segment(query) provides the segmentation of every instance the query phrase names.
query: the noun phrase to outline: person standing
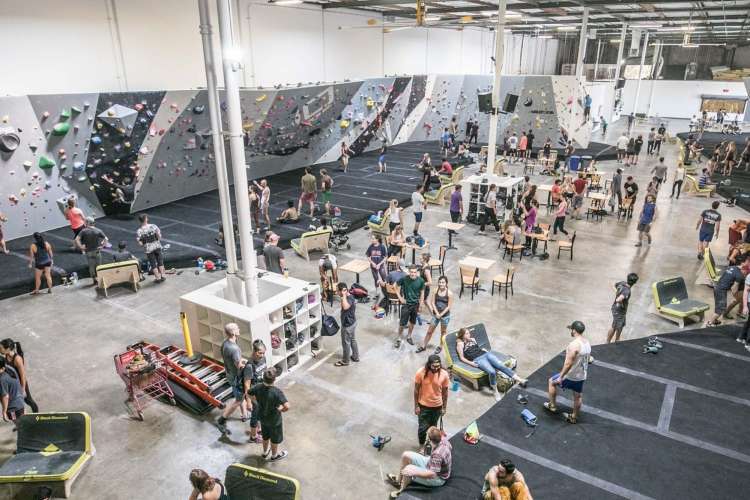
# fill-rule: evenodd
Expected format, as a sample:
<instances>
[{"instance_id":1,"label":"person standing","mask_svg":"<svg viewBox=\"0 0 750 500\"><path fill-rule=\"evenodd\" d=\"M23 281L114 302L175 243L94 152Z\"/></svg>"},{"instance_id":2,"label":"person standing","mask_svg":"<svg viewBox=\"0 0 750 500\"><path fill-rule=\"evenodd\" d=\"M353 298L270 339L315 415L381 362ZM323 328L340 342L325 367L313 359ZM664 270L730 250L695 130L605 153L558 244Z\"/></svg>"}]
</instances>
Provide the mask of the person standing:
<instances>
[{"instance_id":1,"label":"person standing","mask_svg":"<svg viewBox=\"0 0 750 500\"><path fill-rule=\"evenodd\" d=\"M456 223L460 222L463 216L463 209L462 188L461 184L456 184L454 188L454 192L451 194L449 210L452 222Z\"/></svg>"},{"instance_id":2,"label":"person standing","mask_svg":"<svg viewBox=\"0 0 750 500\"><path fill-rule=\"evenodd\" d=\"M81 230L76 237L75 242L76 247L86 254L89 272L92 279L93 284L96 284L96 267L102 263L101 249L108 244L108 237L99 229L95 227L95 221L93 217L86 217L86 227Z\"/></svg>"},{"instance_id":3,"label":"person standing","mask_svg":"<svg viewBox=\"0 0 750 500\"><path fill-rule=\"evenodd\" d=\"M249 436L249 442L254 443L259 443L262 439L259 435L258 431L259 415L258 406L253 404L252 399L249 395L249 390L256 385L262 383L262 378L267 366L265 355L266 351L266 347L262 340L256 339L252 345L253 352L251 357L244 365L242 369L241 374L243 393L243 401L250 413L250 428L247 432Z\"/></svg>"},{"instance_id":4,"label":"person standing","mask_svg":"<svg viewBox=\"0 0 750 500\"><path fill-rule=\"evenodd\" d=\"M5 254L9 254L9 251L6 245L6 241L5 241L2 228L2 224L8 221L8 219L1 211L0 214L0 251Z\"/></svg>"},{"instance_id":5,"label":"person standing","mask_svg":"<svg viewBox=\"0 0 750 500\"><path fill-rule=\"evenodd\" d=\"M639 278L636 273L629 273L625 281L621 281L615 284L615 300L611 308L612 315L613 319L611 327L607 335L607 343L615 342L619 341L623 329L626 323L626 315L632 288L637 282Z\"/></svg>"},{"instance_id":6,"label":"person standing","mask_svg":"<svg viewBox=\"0 0 750 500\"><path fill-rule=\"evenodd\" d=\"M632 129L635 119L635 117L634 113L632 113L627 116L628 124L628 133L630 133Z\"/></svg>"},{"instance_id":7,"label":"person standing","mask_svg":"<svg viewBox=\"0 0 750 500\"><path fill-rule=\"evenodd\" d=\"M453 302L453 294L448 288L448 278L442 275L438 280L438 286L436 291L429 298L428 306L433 316L433 318L427 331L422 345L416 349L417 353L423 352L427 347L437 326L440 325L441 329L441 336L434 353L439 354L442 349L442 340L447 332L447 327L450 321L450 313Z\"/></svg>"},{"instance_id":8,"label":"person standing","mask_svg":"<svg viewBox=\"0 0 750 500\"><path fill-rule=\"evenodd\" d=\"M635 148L635 137L630 137L627 144L626 149L626 153L625 164L630 166L635 164L634 160Z\"/></svg>"},{"instance_id":9,"label":"person standing","mask_svg":"<svg viewBox=\"0 0 750 500\"><path fill-rule=\"evenodd\" d=\"M584 111L583 115L584 119L584 123L588 121L590 118L591 109L592 103L592 99L590 95L586 94L583 101L584 107Z\"/></svg>"},{"instance_id":10,"label":"person standing","mask_svg":"<svg viewBox=\"0 0 750 500\"><path fill-rule=\"evenodd\" d=\"M341 145L340 156L340 162L344 173L347 173L350 156L353 153L349 147L347 146L346 141L342 141Z\"/></svg>"},{"instance_id":11,"label":"person standing","mask_svg":"<svg viewBox=\"0 0 750 500\"><path fill-rule=\"evenodd\" d=\"M399 206L398 199L392 199L389 204L388 212L389 218L389 231L392 233L397 226L401 225L403 208Z\"/></svg>"},{"instance_id":12,"label":"person standing","mask_svg":"<svg viewBox=\"0 0 750 500\"><path fill-rule=\"evenodd\" d=\"M479 124L477 119L475 119L472 125L471 132L469 140L469 144L473 143L476 144L478 140Z\"/></svg>"},{"instance_id":13,"label":"person standing","mask_svg":"<svg viewBox=\"0 0 750 500\"><path fill-rule=\"evenodd\" d=\"M53 247L40 233L36 232L33 235L34 242L30 245L29 254L30 258L29 267L34 269L34 289L30 295L37 295L40 289L42 273L44 274L48 288L47 293L52 294L52 283L51 270L53 263Z\"/></svg>"},{"instance_id":14,"label":"person standing","mask_svg":"<svg viewBox=\"0 0 750 500\"><path fill-rule=\"evenodd\" d=\"M222 361L225 369L226 379L232 390L233 401L227 403L222 413L217 420L216 425L223 434L228 435L232 433L226 426L226 421L242 404L244 400L244 396L242 382L240 375L243 364L241 349L237 342L240 332L239 326L235 323L227 323L224 327L225 339L221 346Z\"/></svg>"},{"instance_id":15,"label":"person standing","mask_svg":"<svg viewBox=\"0 0 750 500\"><path fill-rule=\"evenodd\" d=\"M750 300L750 272L745 279L745 280L741 303L740 312L746 319L742 329L736 340L738 342L744 345L745 349L750 353L750 305L748 301Z\"/></svg>"},{"instance_id":16,"label":"person standing","mask_svg":"<svg viewBox=\"0 0 750 500\"><path fill-rule=\"evenodd\" d=\"M642 135L639 134L635 140L634 143L632 162L632 165L637 165L640 153L642 148L643 142Z\"/></svg>"},{"instance_id":17,"label":"person standing","mask_svg":"<svg viewBox=\"0 0 750 500\"><path fill-rule=\"evenodd\" d=\"M276 378L276 368L267 368L263 374L262 383L254 385L248 393L251 397L254 405L258 405L258 413L263 434L263 449L262 456L265 460L270 457L271 462L280 460L288 456L288 452L284 450L279 452L278 447L283 441L283 425L282 414L288 411L290 407L288 400L282 391L274 385Z\"/></svg>"},{"instance_id":18,"label":"person standing","mask_svg":"<svg viewBox=\"0 0 750 500\"><path fill-rule=\"evenodd\" d=\"M263 179L258 183L255 181L253 181L255 185L261 192L260 199L260 211L264 218L266 222L266 230L270 229L271 224L269 212L270 204L270 197L271 193L269 185L267 179ZM260 227L256 227L256 233L260 233Z\"/></svg>"},{"instance_id":19,"label":"person standing","mask_svg":"<svg viewBox=\"0 0 750 500\"><path fill-rule=\"evenodd\" d=\"M522 132L522 134L519 140L518 148L519 152L518 154L519 158L524 159L526 159L527 155L528 139L525 132Z\"/></svg>"},{"instance_id":20,"label":"person standing","mask_svg":"<svg viewBox=\"0 0 750 500\"><path fill-rule=\"evenodd\" d=\"M284 254L282 249L277 246L280 238L277 234L273 233L272 232L268 239L268 244L265 245L263 249L263 253L266 269L268 271L279 274L283 274L286 267L285 264Z\"/></svg>"},{"instance_id":21,"label":"person standing","mask_svg":"<svg viewBox=\"0 0 750 500\"><path fill-rule=\"evenodd\" d=\"M0 352L4 357L9 366L13 367L18 377L19 382L23 392L24 401L31 409L33 413L38 413L39 409L30 392L25 364L25 360L24 353L19 342L15 342L13 339L7 338L0 341Z\"/></svg>"},{"instance_id":22,"label":"person standing","mask_svg":"<svg viewBox=\"0 0 750 500\"><path fill-rule=\"evenodd\" d=\"M384 142L381 147L380 152L378 159L378 168L379 173L385 173L387 170L386 156L387 152L387 144Z\"/></svg>"},{"instance_id":23,"label":"person standing","mask_svg":"<svg viewBox=\"0 0 750 500\"><path fill-rule=\"evenodd\" d=\"M424 189L424 184L418 184L411 196L412 205L414 213L415 223L413 231L413 235L416 236L419 234L419 229L423 216L423 210L427 210L427 204L423 195Z\"/></svg>"},{"instance_id":24,"label":"person standing","mask_svg":"<svg viewBox=\"0 0 750 500\"><path fill-rule=\"evenodd\" d=\"M684 167L682 162L678 162L677 168L676 169L672 188L672 192L670 198L675 197L675 189L677 192L676 199L679 199L681 192L681 188L686 176L686 171Z\"/></svg>"},{"instance_id":25,"label":"person standing","mask_svg":"<svg viewBox=\"0 0 750 500\"><path fill-rule=\"evenodd\" d=\"M656 130L653 126L649 132L647 136L647 155L652 155L654 150L655 142Z\"/></svg>"},{"instance_id":26,"label":"person standing","mask_svg":"<svg viewBox=\"0 0 750 500\"><path fill-rule=\"evenodd\" d=\"M450 150L452 146L451 141L449 129L446 127L443 132L441 136L441 142L442 148L441 152L443 156L448 156Z\"/></svg>"},{"instance_id":27,"label":"person standing","mask_svg":"<svg viewBox=\"0 0 750 500\"><path fill-rule=\"evenodd\" d=\"M514 131L508 140L508 146L510 160L509 161L511 164L517 156L518 141L519 141L517 136L515 132Z\"/></svg>"},{"instance_id":28,"label":"person standing","mask_svg":"<svg viewBox=\"0 0 750 500\"><path fill-rule=\"evenodd\" d=\"M260 197L256 191L256 187L252 185L248 185L248 197L250 205L250 212L252 219L252 231L258 232L260 228L259 216L260 214ZM221 242L223 247L223 230L222 233L222 237L217 240Z\"/></svg>"},{"instance_id":29,"label":"person standing","mask_svg":"<svg viewBox=\"0 0 750 500\"><path fill-rule=\"evenodd\" d=\"M16 422L25 412L23 394L23 390L19 380L8 371L8 366L5 357L0 357L0 400L2 404L2 420L6 422L11 421Z\"/></svg>"},{"instance_id":30,"label":"person standing","mask_svg":"<svg viewBox=\"0 0 750 500\"><path fill-rule=\"evenodd\" d=\"M67 206L64 212L65 217L69 222L73 235L74 241L78 235L85 227L85 217L83 211L76 206L76 198L72 196L67 199Z\"/></svg>"},{"instance_id":31,"label":"person standing","mask_svg":"<svg viewBox=\"0 0 750 500\"><path fill-rule=\"evenodd\" d=\"M371 237L371 242L366 251L366 255L370 264L370 269L373 276L374 284L375 287L381 287L386 280L387 275L385 262L387 257L387 249L383 243L381 236L373 234Z\"/></svg>"},{"instance_id":32,"label":"person standing","mask_svg":"<svg viewBox=\"0 0 750 500\"><path fill-rule=\"evenodd\" d=\"M612 209L612 212L614 212L615 208L614 200L617 199L617 207L622 205L622 168L617 168L612 180L611 190L612 194L610 198L612 201L611 205Z\"/></svg>"},{"instance_id":33,"label":"person standing","mask_svg":"<svg viewBox=\"0 0 750 500\"><path fill-rule=\"evenodd\" d=\"M437 427L440 419L447 412L448 398L448 390L450 378L448 373L442 366L440 356L433 354L428 356L428 358L424 366L417 370L414 381L414 412L418 419L418 441L421 449L425 446L427 430L431 427Z\"/></svg>"},{"instance_id":34,"label":"person standing","mask_svg":"<svg viewBox=\"0 0 750 500\"><path fill-rule=\"evenodd\" d=\"M305 173L301 179L301 185L302 193L299 199L298 206L298 211L301 216L302 210L302 206L305 202L309 205L310 213L310 217L314 217L315 203L317 195L317 182L315 177L311 172L310 168L305 167L304 171Z\"/></svg>"},{"instance_id":35,"label":"person standing","mask_svg":"<svg viewBox=\"0 0 750 500\"><path fill-rule=\"evenodd\" d=\"M407 275L398 280L397 297L402 305L401 310L398 335L394 343L394 348L399 348L401 344L401 339L404 328L408 327L408 332L406 340L410 345L414 344L412 335L420 309L424 303L425 285L425 280L419 276L419 270L417 266L413 264L408 268Z\"/></svg>"},{"instance_id":36,"label":"person standing","mask_svg":"<svg viewBox=\"0 0 750 500\"><path fill-rule=\"evenodd\" d=\"M568 236L569 233L564 229L564 225L566 217L568 206L567 198L561 197L559 200L555 214L555 219L553 223L553 235L557 235L558 230L562 233Z\"/></svg>"},{"instance_id":37,"label":"person standing","mask_svg":"<svg viewBox=\"0 0 750 500\"><path fill-rule=\"evenodd\" d=\"M574 195L572 204L573 212L573 217L577 220L581 218L580 215L580 211L583 205L584 198L587 185L587 182L582 173L579 174L575 181L573 181Z\"/></svg>"},{"instance_id":38,"label":"person standing","mask_svg":"<svg viewBox=\"0 0 750 500\"><path fill-rule=\"evenodd\" d=\"M602 137L605 137L608 125L608 124L604 117L602 116L600 116L600 125L602 133Z\"/></svg>"},{"instance_id":39,"label":"person standing","mask_svg":"<svg viewBox=\"0 0 750 500\"><path fill-rule=\"evenodd\" d=\"M154 276L156 282L162 282L166 280L162 249L160 229L155 225L150 223L147 214L139 214L139 220L141 225L137 231L137 240L139 245L143 246L147 258L151 266L151 270Z\"/></svg>"},{"instance_id":40,"label":"person standing","mask_svg":"<svg viewBox=\"0 0 750 500\"><path fill-rule=\"evenodd\" d=\"M656 184L657 190L661 186L662 182L666 180L667 174L667 167L664 163L664 157L660 157L658 163L653 168L651 172L656 180Z\"/></svg>"},{"instance_id":41,"label":"person standing","mask_svg":"<svg viewBox=\"0 0 750 500\"><path fill-rule=\"evenodd\" d=\"M450 123L449 124L449 132L452 145L456 146L455 145L456 143L456 138L458 134L458 126L457 117L453 116Z\"/></svg>"},{"instance_id":42,"label":"person standing","mask_svg":"<svg viewBox=\"0 0 750 500\"><path fill-rule=\"evenodd\" d=\"M345 283L339 282L337 286L339 294L341 298L341 314L340 312L341 328L342 359L336 362L335 366L340 367L349 365L350 361L359 362L359 357L358 344L356 338L356 328L357 324L356 317L356 299L350 295L349 291Z\"/></svg>"},{"instance_id":43,"label":"person standing","mask_svg":"<svg viewBox=\"0 0 750 500\"><path fill-rule=\"evenodd\" d=\"M616 141L617 155L617 162L622 163L625 158L629 141L628 137L624 131Z\"/></svg>"},{"instance_id":44,"label":"person standing","mask_svg":"<svg viewBox=\"0 0 750 500\"><path fill-rule=\"evenodd\" d=\"M648 194L646 198L639 217L639 221L637 229L638 231L638 240L635 246L638 247L642 247L642 241L645 236L649 245L651 244L652 240L650 233L651 224L655 220L656 214L656 200L654 195Z\"/></svg>"},{"instance_id":45,"label":"person standing","mask_svg":"<svg viewBox=\"0 0 750 500\"><path fill-rule=\"evenodd\" d=\"M573 391L574 404L572 413L563 413L564 420L572 425L577 423L582 403L582 395L584 383L587 378L587 372L591 349L589 341L583 335L586 326L580 321L575 320L568 328L573 339L567 346L565 360L561 372L555 374L548 380L548 391L549 401L544 403L544 408L554 414L558 413L556 402L558 386L563 389L569 389Z\"/></svg>"},{"instance_id":46,"label":"person standing","mask_svg":"<svg viewBox=\"0 0 750 500\"><path fill-rule=\"evenodd\" d=\"M496 232L500 233L500 226L499 226L496 214L497 196L497 187L493 182L489 187L482 200L484 204L485 212L479 230L479 234L485 234L485 227L488 221L491 222L494 227Z\"/></svg>"},{"instance_id":47,"label":"person standing","mask_svg":"<svg viewBox=\"0 0 750 500\"><path fill-rule=\"evenodd\" d=\"M334 180L328 173L326 169L321 169L320 173L321 175L321 183L322 201L324 205L325 213L327 216L331 216L331 210L330 212L331 204L332 188L334 184Z\"/></svg>"},{"instance_id":48,"label":"person standing","mask_svg":"<svg viewBox=\"0 0 750 500\"><path fill-rule=\"evenodd\" d=\"M721 215L717 210L721 204L718 200L712 203L711 209L707 209L702 212L696 224L696 229L699 230L698 259L703 260L704 256L704 252L713 238L718 238L720 230Z\"/></svg>"},{"instance_id":49,"label":"person standing","mask_svg":"<svg viewBox=\"0 0 750 500\"><path fill-rule=\"evenodd\" d=\"M533 144L535 137L533 133L533 129L530 129L527 134L527 158L531 158L533 153Z\"/></svg>"}]
</instances>

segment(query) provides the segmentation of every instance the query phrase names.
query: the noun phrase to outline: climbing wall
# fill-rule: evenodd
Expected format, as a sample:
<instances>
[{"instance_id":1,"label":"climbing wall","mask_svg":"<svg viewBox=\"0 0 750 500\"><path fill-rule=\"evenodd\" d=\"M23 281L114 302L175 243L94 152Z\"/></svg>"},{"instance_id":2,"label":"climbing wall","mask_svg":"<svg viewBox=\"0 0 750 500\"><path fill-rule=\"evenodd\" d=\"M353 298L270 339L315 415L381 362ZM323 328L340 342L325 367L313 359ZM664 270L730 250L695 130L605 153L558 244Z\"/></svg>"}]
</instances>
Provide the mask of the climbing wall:
<instances>
[{"instance_id":1,"label":"climbing wall","mask_svg":"<svg viewBox=\"0 0 750 500\"><path fill-rule=\"evenodd\" d=\"M8 240L37 231L41 231L67 225L62 208L68 197L74 196L86 214L101 216L103 211L84 173L84 165L93 118L89 120L97 103L96 94L70 95L6 97L0 100L0 141L3 145L0 149L0 211L9 221L2 223L4 236Z\"/></svg>"},{"instance_id":2,"label":"climbing wall","mask_svg":"<svg viewBox=\"0 0 750 500\"><path fill-rule=\"evenodd\" d=\"M164 92L135 92L100 94L31 96L0 98L0 211L10 218L3 226L7 239L66 225L61 208L67 196L76 195L85 213L95 215L137 212L217 188L206 90L179 90ZM248 178L256 179L313 164L337 161L343 141L355 154L375 150L384 143L397 144L412 141L437 140L454 116L458 124L458 139L464 139L467 120L479 120L479 143L488 141L489 115L478 112L477 92L491 90L491 75L417 75L379 78L332 84L240 90L240 100ZM520 96L515 111L499 116L498 141L507 134L534 131L536 148L548 137L561 148L570 137L578 147L588 147L591 125L583 123L582 88L573 77L508 76L501 80L501 103L509 93ZM225 97L219 94L221 109L226 112ZM228 160L231 155L224 140Z\"/></svg>"}]
</instances>

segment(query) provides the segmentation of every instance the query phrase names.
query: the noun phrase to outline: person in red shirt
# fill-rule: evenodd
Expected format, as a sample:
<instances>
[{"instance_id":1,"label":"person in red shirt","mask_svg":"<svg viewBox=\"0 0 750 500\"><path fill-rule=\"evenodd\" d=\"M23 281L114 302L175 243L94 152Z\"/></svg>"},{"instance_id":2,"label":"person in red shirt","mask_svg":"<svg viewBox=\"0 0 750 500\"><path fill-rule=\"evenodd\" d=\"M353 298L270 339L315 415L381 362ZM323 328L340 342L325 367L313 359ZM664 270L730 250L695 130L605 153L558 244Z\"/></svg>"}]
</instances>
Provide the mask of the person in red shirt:
<instances>
[{"instance_id":1,"label":"person in red shirt","mask_svg":"<svg viewBox=\"0 0 750 500\"><path fill-rule=\"evenodd\" d=\"M556 179L550 191L551 197L551 202L553 206L559 204L562 198L562 185L561 187L562 182L560 179Z\"/></svg>"},{"instance_id":2,"label":"person in red shirt","mask_svg":"<svg viewBox=\"0 0 750 500\"><path fill-rule=\"evenodd\" d=\"M71 196L67 201L67 206L64 212L65 217L69 221L72 232L73 231L75 239L85 226L85 216L82 210L76 206L76 198Z\"/></svg>"},{"instance_id":3,"label":"person in red shirt","mask_svg":"<svg viewBox=\"0 0 750 500\"><path fill-rule=\"evenodd\" d=\"M587 182L583 175L579 174L578 178L573 182L573 185L575 193L573 199L573 214L576 219L580 219L580 215L579 213L582 206L585 192L587 186Z\"/></svg>"},{"instance_id":4,"label":"person in red shirt","mask_svg":"<svg viewBox=\"0 0 750 500\"><path fill-rule=\"evenodd\" d=\"M440 171L438 173L441 175L452 175L453 171L451 163L446 159L448 158L444 158L443 157Z\"/></svg>"}]
</instances>

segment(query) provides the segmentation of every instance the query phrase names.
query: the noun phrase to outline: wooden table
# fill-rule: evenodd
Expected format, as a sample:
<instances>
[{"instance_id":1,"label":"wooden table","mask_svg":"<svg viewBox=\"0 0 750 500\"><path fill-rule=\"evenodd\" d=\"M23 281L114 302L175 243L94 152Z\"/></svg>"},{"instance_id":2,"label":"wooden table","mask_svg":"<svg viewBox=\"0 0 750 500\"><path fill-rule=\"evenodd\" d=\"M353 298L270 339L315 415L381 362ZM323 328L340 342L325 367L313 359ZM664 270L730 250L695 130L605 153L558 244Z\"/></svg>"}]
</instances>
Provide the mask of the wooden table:
<instances>
[{"instance_id":1,"label":"wooden table","mask_svg":"<svg viewBox=\"0 0 750 500\"><path fill-rule=\"evenodd\" d=\"M351 272L355 274L356 278L356 283L360 283L360 273L367 271L370 267L370 264L368 260L357 259L350 261L343 265L338 267L338 270L342 271Z\"/></svg>"},{"instance_id":2,"label":"wooden table","mask_svg":"<svg viewBox=\"0 0 750 500\"><path fill-rule=\"evenodd\" d=\"M537 186L537 193L540 193L545 191L547 192L547 196L546 207L548 208L548 212L549 214L549 210L552 205L551 195L551 191L554 185L552 184L543 184L545 185L541 185Z\"/></svg>"},{"instance_id":3,"label":"wooden table","mask_svg":"<svg viewBox=\"0 0 750 500\"><path fill-rule=\"evenodd\" d=\"M454 223L449 221L445 221L440 223L435 227L448 230L449 244L447 248L448 250L457 248L452 245L452 237L453 233L458 231L465 227L465 224L459 223Z\"/></svg>"},{"instance_id":4,"label":"wooden table","mask_svg":"<svg viewBox=\"0 0 750 500\"><path fill-rule=\"evenodd\" d=\"M606 194L602 193L594 192L596 193L590 193L589 192L588 197L592 199L601 201L605 201L609 198Z\"/></svg>"},{"instance_id":5,"label":"wooden table","mask_svg":"<svg viewBox=\"0 0 750 500\"><path fill-rule=\"evenodd\" d=\"M424 245L420 246L414 243L408 243L408 242L403 245L404 248L413 250L412 251L412 264L415 264L415 253L417 249L424 250L425 250L429 248L429 242L425 239Z\"/></svg>"}]
</instances>

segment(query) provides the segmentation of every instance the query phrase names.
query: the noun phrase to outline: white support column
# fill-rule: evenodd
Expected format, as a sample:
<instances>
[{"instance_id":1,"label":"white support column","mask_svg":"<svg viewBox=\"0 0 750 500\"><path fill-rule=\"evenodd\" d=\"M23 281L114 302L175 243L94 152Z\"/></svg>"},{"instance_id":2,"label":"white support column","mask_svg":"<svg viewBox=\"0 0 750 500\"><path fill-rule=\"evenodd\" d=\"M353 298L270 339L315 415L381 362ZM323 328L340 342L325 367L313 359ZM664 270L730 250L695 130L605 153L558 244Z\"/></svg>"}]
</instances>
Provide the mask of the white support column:
<instances>
[{"instance_id":1,"label":"white support column","mask_svg":"<svg viewBox=\"0 0 750 500\"><path fill-rule=\"evenodd\" d=\"M632 113L634 116L637 110L637 106L640 95L641 84L643 71L643 67L645 60L646 54L648 47L649 35L649 31L646 31L643 44L641 51L641 58L639 68L635 97L632 108Z\"/></svg>"},{"instance_id":2,"label":"white support column","mask_svg":"<svg viewBox=\"0 0 750 500\"><path fill-rule=\"evenodd\" d=\"M584 63L587 40L587 26L590 7L584 7L581 27L579 37L578 51L576 67L576 76L579 82L583 84L583 75Z\"/></svg>"},{"instance_id":3,"label":"white support column","mask_svg":"<svg viewBox=\"0 0 750 500\"><path fill-rule=\"evenodd\" d=\"M232 170L233 174L242 264L242 276L245 287L246 306L254 307L258 302L257 276L256 275L257 259L253 246L252 228L250 222L250 208L243 136L239 88L239 81L241 69L241 56L233 33L231 0L217 0L219 19L219 28L221 41L223 69L226 97Z\"/></svg>"},{"instance_id":4,"label":"white support column","mask_svg":"<svg viewBox=\"0 0 750 500\"><path fill-rule=\"evenodd\" d=\"M627 33L627 24L623 22L621 30L620 41L618 49L615 73L611 107L612 109L612 115L614 115L614 111L616 96L616 90L620 75L626 35Z\"/></svg>"},{"instance_id":5,"label":"white support column","mask_svg":"<svg viewBox=\"0 0 750 500\"><path fill-rule=\"evenodd\" d=\"M601 40L600 38L597 42L597 49L594 70L593 81L597 80L597 76L598 70L601 51Z\"/></svg>"},{"instance_id":6,"label":"white support column","mask_svg":"<svg viewBox=\"0 0 750 500\"><path fill-rule=\"evenodd\" d=\"M653 104L654 92L654 88L656 80L655 76L656 67L658 63L658 59L660 54L661 45L661 41L655 41L654 49L650 74L651 79L650 82L649 103L648 104L646 115L650 117L650 111Z\"/></svg>"},{"instance_id":7,"label":"white support column","mask_svg":"<svg viewBox=\"0 0 750 500\"><path fill-rule=\"evenodd\" d=\"M498 18L495 33L495 41L494 72L492 94L492 113L490 118L488 148L487 171L493 172L496 154L497 134L498 121L499 117L501 72L503 63L504 49L504 32L507 4L507 0L499 0L498 11Z\"/></svg>"}]
</instances>

